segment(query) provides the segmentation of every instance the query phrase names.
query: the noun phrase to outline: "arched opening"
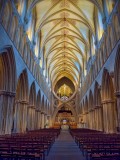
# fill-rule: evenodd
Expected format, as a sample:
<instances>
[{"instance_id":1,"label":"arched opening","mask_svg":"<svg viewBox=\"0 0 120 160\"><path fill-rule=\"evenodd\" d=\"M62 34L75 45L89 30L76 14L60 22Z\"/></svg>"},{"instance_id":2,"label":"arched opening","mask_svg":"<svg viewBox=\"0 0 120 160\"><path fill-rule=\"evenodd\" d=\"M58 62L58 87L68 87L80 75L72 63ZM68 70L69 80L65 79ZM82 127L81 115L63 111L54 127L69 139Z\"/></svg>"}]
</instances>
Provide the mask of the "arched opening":
<instances>
[{"instance_id":1,"label":"arched opening","mask_svg":"<svg viewBox=\"0 0 120 160\"><path fill-rule=\"evenodd\" d=\"M57 84L56 82L54 89L54 92L57 98L61 99L62 101L66 101L73 95L75 91L75 87L73 83L70 79L66 77L62 77L58 82L57 80Z\"/></svg>"},{"instance_id":2,"label":"arched opening","mask_svg":"<svg viewBox=\"0 0 120 160\"><path fill-rule=\"evenodd\" d=\"M63 104L59 106L58 106L56 110L56 112L54 112L53 118L54 116L53 123L54 128L57 128L62 127L64 129L68 129L69 127L72 128L76 128L77 126L76 116L75 118L76 115L74 109L75 108L73 108L67 104Z\"/></svg>"},{"instance_id":3,"label":"arched opening","mask_svg":"<svg viewBox=\"0 0 120 160\"><path fill-rule=\"evenodd\" d=\"M0 134L10 134L11 132L13 119L14 105L15 96L16 80L16 67L14 55L11 46L6 46L5 48L1 49L0 50Z\"/></svg>"},{"instance_id":4,"label":"arched opening","mask_svg":"<svg viewBox=\"0 0 120 160\"><path fill-rule=\"evenodd\" d=\"M33 130L35 127L35 116L36 102L36 92L35 83L33 82L30 88L29 100L28 113L28 118L27 122L28 126L27 125L28 130Z\"/></svg>"},{"instance_id":5,"label":"arched opening","mask_svg":"<svg viewBox=\"0 0 120 160\"><path fill-rule=\"evenodd\" d=\"M24 132L26 131L27 123L27 115L28 99L28 79L27 72L25 69L20 75L17 83L16 94L15 101L16 99L15 103L15 107L14 122L14 132Z\"/></svg>"},{"instance_id":6,"label":"arched opening","mask_svg":"<svg viewBox=\"0 0 120 160\"><path fill-rule=\"evenodd\" d=\"M94 100L95 114L95 123L96 121L95 129L98 130L103 131L103 111L101 99L100 87L98 83L99 82L95 82L94 93Z\"/></svg>"},{"instance_id":7,"label":"arched opening","mask_svg":"<svg viewBox=\"0 0 120 160\"><path fill-rule=\"evenodd\" d=\"M103 112L104 130L105 132L109 132L111 133L116 131L116 111L115 102L114 91L112 77L110 76L108 71L106 70L108 69L104 69L103 73L102 82L102 92L101 96L102 98Z\"/></svg>"}]
</instances>

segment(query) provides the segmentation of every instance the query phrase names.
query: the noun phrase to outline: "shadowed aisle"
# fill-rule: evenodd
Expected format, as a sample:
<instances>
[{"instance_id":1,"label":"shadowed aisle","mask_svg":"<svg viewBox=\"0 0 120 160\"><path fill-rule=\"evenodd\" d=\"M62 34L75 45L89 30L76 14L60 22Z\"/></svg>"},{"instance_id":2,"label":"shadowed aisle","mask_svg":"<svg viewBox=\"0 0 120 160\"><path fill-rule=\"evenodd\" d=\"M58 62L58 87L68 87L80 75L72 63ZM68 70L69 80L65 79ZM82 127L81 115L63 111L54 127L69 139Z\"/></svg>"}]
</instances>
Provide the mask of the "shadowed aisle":
<instances>
[{"instance_id":1,"label":"shadowed aisle","mask_svg":"<svg viewBox=\"0 0 120 160\"><path fill-rule=\"evenodd\" d=\"M46 160L85 160L84 156L83 158L81 151L80 153L80 150L74 141L68 130L62 130L58 138L53 145L48 156L47 158L46 156Z\"/></svg>"}]
</instances>

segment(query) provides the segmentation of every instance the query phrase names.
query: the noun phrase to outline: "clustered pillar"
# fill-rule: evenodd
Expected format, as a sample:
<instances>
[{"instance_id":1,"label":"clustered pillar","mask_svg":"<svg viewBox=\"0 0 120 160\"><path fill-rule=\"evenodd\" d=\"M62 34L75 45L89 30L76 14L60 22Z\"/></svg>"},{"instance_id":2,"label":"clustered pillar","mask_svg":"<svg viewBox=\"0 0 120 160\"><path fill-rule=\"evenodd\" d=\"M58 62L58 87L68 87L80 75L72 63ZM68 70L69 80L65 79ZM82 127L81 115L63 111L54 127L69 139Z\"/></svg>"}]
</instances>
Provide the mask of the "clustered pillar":
<instances>
[{"instance_id":1,"label":"clustered pillar","mask_svg":"<svg viewBox=\"0 0 120 160\"><path fill-rule=\"evenodd\" d=\"M51 127L52 127L52 123L51 116L49 114L47 117L48 124L48 128Z\"/></svg>"},{"instance_id":2,"label":"clustered pillar","mask_svg":"<svg viewBox=\"0 0 120 160\"><path fill-rule=\"evenodd\" d=\"M14 124L14 132L26 132L27 122L27 112L28 102L23 100L19 100L15 102L15 109Z\"/></svg>"},{"instance_id":3,"label":"clustered pillar","mask_svg":"<svg viewBox=\"0 0 120 160\"><path fill-rule=\"evenodd\" d=\"M45 123L44 112L42 112L41 115L41 128L43 129L45 124L43 123Z\"/></svg>"},{"instance_id":4,"label":"clustered pillar","mask_svg":"<svg viewBox=\"0 0 120 160\"><path fill-rule=\"evenodd\" d=\"M102 102L103 106L103 116L104 128L104 132L108 133L112 133L115 132L116 128L115 127L115 116L114 109L115 105L113 100L105 100Z\"/></svg>"},{"instance_id":5,"label":"clustered pillar","mask_svg":"<svg viewBox=\"0 0 120 160\"><path fill-rule=\"evenodd\" d=\"M102 112L103 114L102 109L102 105L96 105L96 129L100 131L103 131L103 121Z\"/></svg>"},{"instance_id":6,"label":"clustered pillar","mask_svg":"<svg viewBox=\"0 0 120 160\"><path fill-rule=\"evenodd\" d=\"M35 106L33 105L29 105L28 108L28 123L27 121L28 125L27 128L28 126L28 130L34 130L35 128Z\"/></svg>"},{"instance_id":7,"label":"clustered pillar","mask_svg":"<svg viewBox=\"0 0 120 160\"><path fill-rule=\"evenodd\" d=\"M41 127L41 111L38 109L36 109L35 114L35 129L40 129Z\"/></svg>"},{"instance_id":8,"label":"clustered pillar","mask_svg":"<svg viewBox=\"0 0 120 160\"><path fill-rule=\"evenodd\" d=\"M83 115L82 113L83 118L83 122L80 122L85 124L84 125L83 127L83 124L81 124L81 127L84 128L88 128L96 130L103 131L103 122L102 111L103 113L102 109L102 105L96 105L95 107L91 109L87 112L86 111Z\"/></svg>"},{"instance_id":9,"label":"clustered pillar","mask_svg":"<svg viewBox=\"0 0 120 160\"><path fill-rule=\"evenodd\" d=\"M13 121L13 109L14 103L15 93L11 92L8 92L4 90L1 90L0 93L0 134L10 134L11 132L12 125Z\"/></svg>"}]
</instances>

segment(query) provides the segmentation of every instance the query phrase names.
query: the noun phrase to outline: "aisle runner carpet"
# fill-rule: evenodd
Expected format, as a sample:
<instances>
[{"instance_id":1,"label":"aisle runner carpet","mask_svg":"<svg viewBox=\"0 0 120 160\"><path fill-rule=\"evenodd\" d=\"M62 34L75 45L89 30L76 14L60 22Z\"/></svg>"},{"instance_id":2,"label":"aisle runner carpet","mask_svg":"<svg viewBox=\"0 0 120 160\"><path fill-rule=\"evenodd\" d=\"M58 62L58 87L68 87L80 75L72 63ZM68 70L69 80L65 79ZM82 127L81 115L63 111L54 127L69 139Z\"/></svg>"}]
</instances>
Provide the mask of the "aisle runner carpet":
<instances>
[{"instance_id":1,"label":"aisle runner carpet","mask_svg":"<svg viewBox=\"0 0 120 160\"><path fill-rule=\"evenodd\" d=\"M49 153L48 157L46 157L46 160L84 160L86 159L82 156L82 152L81 154L80 150L74 141L68 130L62 130L58 138L53 145Z\"/></svg>"}]
</instances>

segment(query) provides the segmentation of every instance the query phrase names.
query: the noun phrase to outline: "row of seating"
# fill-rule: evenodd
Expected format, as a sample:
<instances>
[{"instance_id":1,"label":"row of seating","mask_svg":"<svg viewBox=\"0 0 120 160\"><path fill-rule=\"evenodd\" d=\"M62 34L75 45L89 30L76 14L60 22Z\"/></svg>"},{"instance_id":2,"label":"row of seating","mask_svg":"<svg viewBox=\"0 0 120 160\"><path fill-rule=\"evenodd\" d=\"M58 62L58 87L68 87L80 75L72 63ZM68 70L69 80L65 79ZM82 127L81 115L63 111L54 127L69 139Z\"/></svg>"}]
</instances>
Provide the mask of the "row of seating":
<instances>
[{"instance_id":1,"label":"row of seating","mask_svg":"<svg viewBox=\"0 0 120 160\"><path fill-rule=\"evenodd\" d=\"M71 129L70 132L73 137L74 137L75 141L79 147L83 154L86 158L86 160L120 160L120 134L107 134L103 132L94 130L86 129Z\"/></svg>"},{"instance_id":2,"label":"row of seating","mask_svg":"<svg viewBox=\"0 0 120 160\"><path fill-rule=\"evenodd\" d=\"M55 140L55 139L60 133L60 129L39 129L41 130L29 131L28 132L23 134L23 133L14 134L8 135L1 135L0 138L0 160L45 160L45 156L46 154L48 155L50 149Z\"/></svg>"}]
</instances>

